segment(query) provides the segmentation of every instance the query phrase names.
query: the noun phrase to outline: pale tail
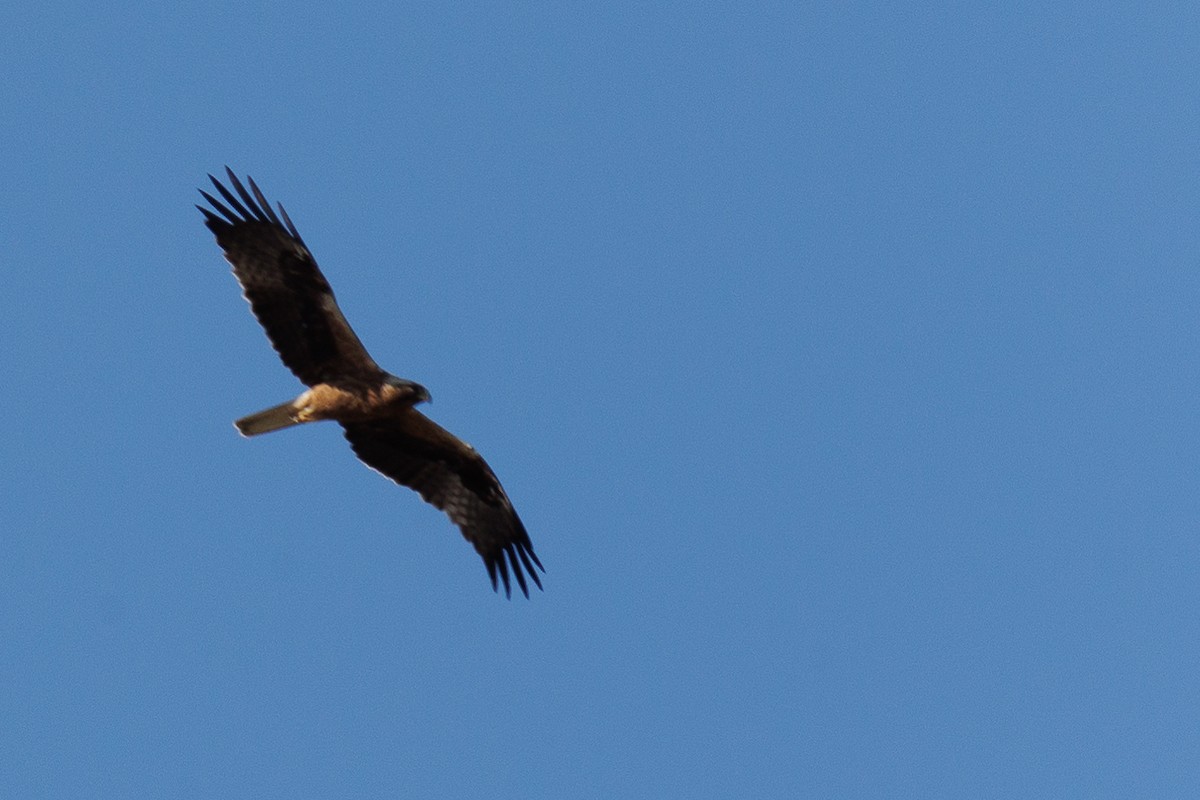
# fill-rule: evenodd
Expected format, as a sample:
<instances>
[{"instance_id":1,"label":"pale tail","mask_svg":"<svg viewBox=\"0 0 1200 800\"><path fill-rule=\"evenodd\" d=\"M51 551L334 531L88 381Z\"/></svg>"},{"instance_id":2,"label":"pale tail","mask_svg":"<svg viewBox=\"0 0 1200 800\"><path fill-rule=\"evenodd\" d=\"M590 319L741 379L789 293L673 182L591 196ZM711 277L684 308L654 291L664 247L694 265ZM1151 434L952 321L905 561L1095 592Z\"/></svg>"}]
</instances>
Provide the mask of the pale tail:
<instances>
[{"instance_id":1,"label":"pale tail","mask_svg":"<svg viewBox=\"0 0 1200 800\"><path fill-rule=\"evenodd\" d=\"M242 435L248 437L259 435L295 425L300 423L292 417L293 400L256 413L237 420L234 424Z\"/></svg>"}]
</instances>

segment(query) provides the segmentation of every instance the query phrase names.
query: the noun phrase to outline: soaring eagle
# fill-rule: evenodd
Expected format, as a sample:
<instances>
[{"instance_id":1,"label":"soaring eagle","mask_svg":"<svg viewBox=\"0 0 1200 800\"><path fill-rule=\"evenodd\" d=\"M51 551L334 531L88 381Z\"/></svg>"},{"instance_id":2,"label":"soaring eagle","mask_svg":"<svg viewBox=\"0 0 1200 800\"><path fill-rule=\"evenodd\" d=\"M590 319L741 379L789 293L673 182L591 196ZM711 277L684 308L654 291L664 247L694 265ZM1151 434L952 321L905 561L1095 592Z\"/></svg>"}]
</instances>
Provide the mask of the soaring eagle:
<instances>
[{"instance_id":1,"label":"soaring eagle","mask_svg":"<svg viewBox=\"0 0 1200 800\"><path fill-rule=\"evenodd\" d=\"M323 420L337 420L358 459L395 482L415 490L426 501L445 512L483 559L495 591L498 576L511 597L510 572L526 598L529 594L526 575L541 589L537 569L544 571L522 523L493 471L475 449L413 408L431 397L421 384L391 375L376 365L340 311L330 286L281 204L277 215L253 180L248 177L249 191L227 166L227 175L236 195L210 174L209 177L224 203L203 190L199 191L213 210L197 205L229 262L245 296L281 360L309 389L294 400L235 421L240 434L250 437L299 424Z\"/></svg>"}]
</instances>

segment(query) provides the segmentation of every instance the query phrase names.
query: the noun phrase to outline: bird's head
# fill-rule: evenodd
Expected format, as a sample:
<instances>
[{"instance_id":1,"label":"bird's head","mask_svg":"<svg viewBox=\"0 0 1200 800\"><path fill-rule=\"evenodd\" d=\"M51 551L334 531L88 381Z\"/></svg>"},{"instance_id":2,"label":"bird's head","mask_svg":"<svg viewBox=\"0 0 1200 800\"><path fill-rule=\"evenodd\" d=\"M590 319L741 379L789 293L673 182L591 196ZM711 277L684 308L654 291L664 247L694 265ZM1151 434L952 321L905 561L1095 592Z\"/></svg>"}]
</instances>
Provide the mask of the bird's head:
<instances>
[{"instance_id":1,"label":"bird's head","mask_svg":"<svg viewBox=\"0 0 1200 800\"><path fill-rule=\"evenodd\" d=\"M395 390L397 399L412 405L431 402L431 396L428 390L422 385L413 381L389 375L384 383Z\"/></svg>"}]
</instances>

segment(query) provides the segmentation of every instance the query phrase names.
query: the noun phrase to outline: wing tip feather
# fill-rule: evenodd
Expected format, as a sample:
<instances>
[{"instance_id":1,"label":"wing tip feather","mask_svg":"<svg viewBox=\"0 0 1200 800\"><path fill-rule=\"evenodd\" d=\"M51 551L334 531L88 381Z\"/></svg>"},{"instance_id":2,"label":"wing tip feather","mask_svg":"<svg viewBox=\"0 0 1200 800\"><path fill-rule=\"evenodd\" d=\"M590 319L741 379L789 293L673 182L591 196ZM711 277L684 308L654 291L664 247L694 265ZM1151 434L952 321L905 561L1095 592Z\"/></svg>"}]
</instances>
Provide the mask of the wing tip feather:
<instances>
[{"instance_id":1,"label":"wing tip feather","mask_svg":"<svg viewBox=\"0 0 1200 800\"><path fill-rule=\"evenodd\" d=\"M213 223L223 226L235 226L246 223L259 222L275 226L302 246L306 246L296 227L281 203L276 204L278 210L272 207L265 195L250 175L245 176L250 189L246 187L229 166L224 166L229 182L236 192L232 191L219 179L210 172L207 176L221 199L202 189L197 190L212 208L197 207L205 216L206 224L215 231Z\"/></svg>"},{"instance_id":2,"label":"wing tip feather","mask_svg":"<svg viewBox=\"0 0 1200 800\"><path fill-rule=\"evenodd\" d=\"M257 221L269 223L271 221L265 212L263 212L254 198L234 172L226 165L227 174L230 181L244 205Z\"/></svg>"},{"instance_id":3,"label":"wing tip feather","mask_svg":"<svg viewBox=\"0 0 1200 800\"><path fill-rule=\"evenodd\" d=\"M529 580L540 590L545 591L537 572L546 572L527 537L510 542L496 551L485 556L484 560L494 591L498 592L502 583L507 598L511 599L512 589L510 578L510 567L512 576L521 592L526 598L530 597Z\"/></svg>"}]
</instances>

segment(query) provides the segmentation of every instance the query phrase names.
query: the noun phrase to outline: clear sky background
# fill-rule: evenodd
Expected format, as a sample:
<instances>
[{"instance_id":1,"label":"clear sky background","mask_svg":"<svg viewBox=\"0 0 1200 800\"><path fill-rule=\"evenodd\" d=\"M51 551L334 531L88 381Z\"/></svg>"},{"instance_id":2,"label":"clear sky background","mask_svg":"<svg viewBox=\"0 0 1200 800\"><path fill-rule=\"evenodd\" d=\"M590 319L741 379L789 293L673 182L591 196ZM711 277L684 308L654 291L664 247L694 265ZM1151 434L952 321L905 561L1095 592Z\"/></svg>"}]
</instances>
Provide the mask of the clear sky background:
<instances>
[{"instance_id":1,"label":"clear sky background","mask_svg":"<svg viewBox=\"0 0 1200 800\"><path fill-rule=\"evenodd\" d=\"M0 14L3 494L0 503L0 796L7 798L385 798L1197 797L1200 779L1200 15L1189 3L832 4L328 3L82 4L10 2ZM481 562L445 517L359 464L331 423L245 441L230 422L301 390L268 346L193 203L227 163L289 209L375 359L432 390L431 417L479 447L504 482L546 567L545 592L508 601L492 592Z\"/></svg>"}]
</instances>

